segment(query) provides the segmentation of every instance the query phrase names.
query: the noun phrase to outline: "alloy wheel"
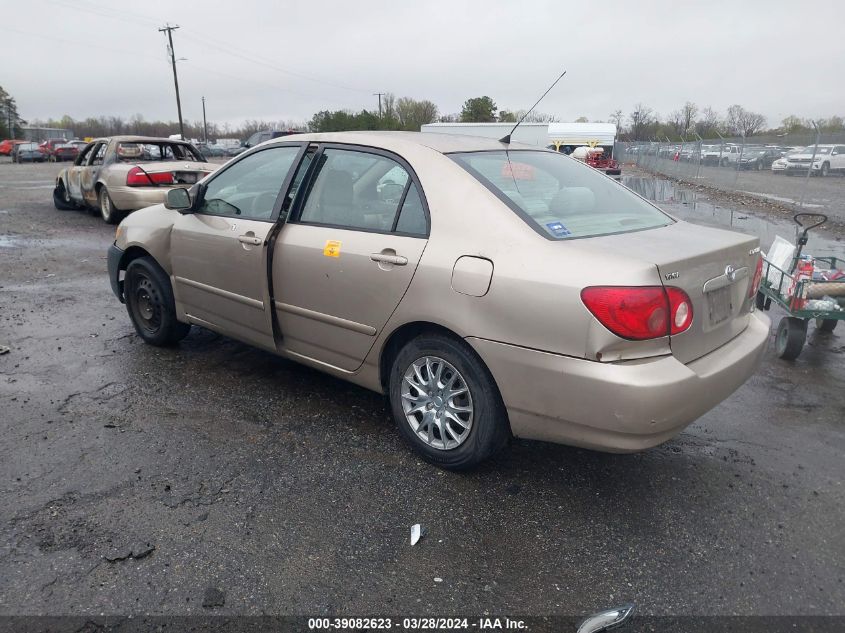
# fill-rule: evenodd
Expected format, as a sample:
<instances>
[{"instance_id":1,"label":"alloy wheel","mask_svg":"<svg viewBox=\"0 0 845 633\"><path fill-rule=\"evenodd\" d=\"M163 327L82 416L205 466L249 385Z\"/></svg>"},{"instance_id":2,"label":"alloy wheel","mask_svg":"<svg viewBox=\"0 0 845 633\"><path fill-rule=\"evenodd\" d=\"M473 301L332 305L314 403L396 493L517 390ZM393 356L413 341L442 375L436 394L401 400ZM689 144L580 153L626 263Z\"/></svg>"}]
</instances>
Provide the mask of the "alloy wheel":
<instances>
[{"instance_id":1,"label":"alloy wheel","mask_svg":"<svg viewBox=\"0 0 845 633\"><path fill-rule=\"evenodd\" d=\"M100 191L100 210L102 219L106 222L109 223L111 220L113 210L110 199L108 195L107 191L104 186Z\"/></svg>"},{"instance_id":2,"label":"alloy wheel","mask_svg":"<svg viewBox=\"0 0 845 633\"><path fill-rule=\"evenodd\" d=\"M441 358L434 356L424 356L411 363L404 373L401 390L401 403L406 419L416 436L430 447L441 450L451 450L461 445L468 437L472 428L474 413L472 398L467 382L454 366Z\"/></svg>"}]
</instances>

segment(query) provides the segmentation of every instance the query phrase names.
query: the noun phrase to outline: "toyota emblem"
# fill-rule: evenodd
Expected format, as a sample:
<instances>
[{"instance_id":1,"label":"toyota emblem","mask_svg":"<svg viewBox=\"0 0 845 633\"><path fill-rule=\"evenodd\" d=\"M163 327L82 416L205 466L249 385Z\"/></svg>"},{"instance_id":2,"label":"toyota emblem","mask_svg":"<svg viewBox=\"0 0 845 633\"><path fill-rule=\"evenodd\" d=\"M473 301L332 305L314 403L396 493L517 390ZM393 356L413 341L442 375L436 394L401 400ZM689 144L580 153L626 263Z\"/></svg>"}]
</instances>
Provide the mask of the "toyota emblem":
<instances>
[{"instance_id":1,"label":"toyota emblem","mask_svg":"<svg viewBox=\"0 0 845 633\"><path fill-rule=\"evenodd\" d=\"M730 281L734 281L736 276L736 272L735 268L731 265L729 264L725 269L725 275Z\"/></svg>"}]
</instances>

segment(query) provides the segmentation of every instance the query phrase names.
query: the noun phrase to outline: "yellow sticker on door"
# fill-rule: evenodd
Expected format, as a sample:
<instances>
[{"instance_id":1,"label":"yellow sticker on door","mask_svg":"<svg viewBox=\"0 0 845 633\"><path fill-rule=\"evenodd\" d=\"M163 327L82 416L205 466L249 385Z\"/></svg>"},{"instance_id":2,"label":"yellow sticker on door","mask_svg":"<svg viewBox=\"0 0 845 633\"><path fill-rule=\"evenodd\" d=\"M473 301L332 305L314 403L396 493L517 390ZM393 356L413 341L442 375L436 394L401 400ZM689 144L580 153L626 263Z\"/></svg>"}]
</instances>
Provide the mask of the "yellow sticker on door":
<instances>
[{"instance_id":1,"label":"yellow sticker on door","mask_svg":"<svg viewBox=\"0 0 845 633\"><path fill-rule=\"evenodd\" d=\"M337 240L327 240L323 252L324 256L329 257L340 257L341 246L342 242Z\"/></svg>"}]
</instances>

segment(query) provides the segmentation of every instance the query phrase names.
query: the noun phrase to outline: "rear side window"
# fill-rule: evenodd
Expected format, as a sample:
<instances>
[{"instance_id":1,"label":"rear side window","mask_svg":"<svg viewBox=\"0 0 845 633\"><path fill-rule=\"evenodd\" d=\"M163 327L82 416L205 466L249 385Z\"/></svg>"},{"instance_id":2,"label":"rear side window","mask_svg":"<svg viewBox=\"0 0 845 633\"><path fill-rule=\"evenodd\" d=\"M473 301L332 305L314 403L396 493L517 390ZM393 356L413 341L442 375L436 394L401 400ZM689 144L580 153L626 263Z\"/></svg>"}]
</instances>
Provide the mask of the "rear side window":
<instances>
[{"instance_id":1,"label":"rear side window","mask_svg":"<svg viewBox=\"0 0 845 633\"><path fill-rule=\"evenodd\" d=\"M451 154L450 157L488 188L538 232L550 239L568 239L629 232L665 226L674 222L671 218L618 183L597 171L559 153L520 150L479 152Z\"/></svg>"}]
</instances>

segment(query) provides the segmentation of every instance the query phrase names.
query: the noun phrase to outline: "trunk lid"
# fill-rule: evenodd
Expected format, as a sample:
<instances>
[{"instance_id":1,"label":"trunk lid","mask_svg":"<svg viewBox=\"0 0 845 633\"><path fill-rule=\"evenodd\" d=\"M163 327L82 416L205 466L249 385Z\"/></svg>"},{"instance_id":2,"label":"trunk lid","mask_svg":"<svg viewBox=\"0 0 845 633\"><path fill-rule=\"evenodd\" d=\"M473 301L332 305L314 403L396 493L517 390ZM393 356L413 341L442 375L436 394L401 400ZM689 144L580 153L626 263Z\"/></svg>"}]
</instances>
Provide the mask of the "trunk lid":
<instances>
[{"instance_id":1,"label":"trunk lid","mask_svg":"<svg viewBox=\"0 0 845 633\"><path fill-rule=\"evenodd\" d=\"M664 286L679 287L688 294L693 306L693 322L688 330L670 337L671 353L682 362L688 363L723 345L742 332L747 325L753 301L748 295L755 272L760 243L756 237L719 229L678 222L668 226L639 232L594 238L589 242L603 251L629 256L654 264L657 268Z\"/></svg>"},{"instance_id":2,"label":"trunk lid","mask_svg":"<svg viewBox=\"0 0 845 633\"><path fill-rule=\"evenodd\" d=\"M190 185L194 184L219 167L219 165L213 163L209 163L185 161L158 161L154 162L141 162L136 164L147 173L172 173L175 184L186 184Z\"/></svg>"}]
</instances>

